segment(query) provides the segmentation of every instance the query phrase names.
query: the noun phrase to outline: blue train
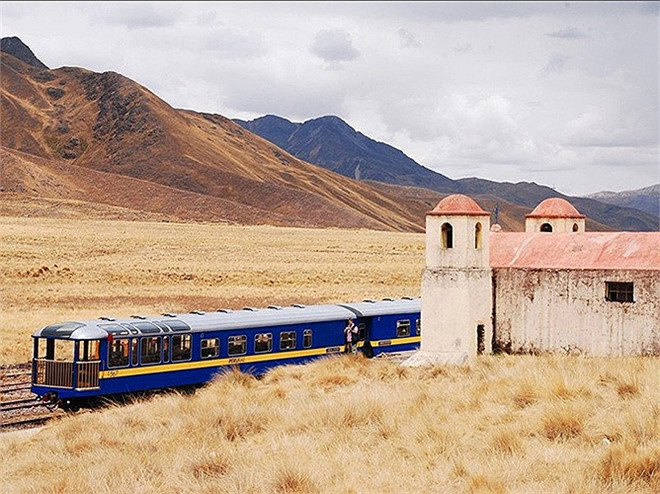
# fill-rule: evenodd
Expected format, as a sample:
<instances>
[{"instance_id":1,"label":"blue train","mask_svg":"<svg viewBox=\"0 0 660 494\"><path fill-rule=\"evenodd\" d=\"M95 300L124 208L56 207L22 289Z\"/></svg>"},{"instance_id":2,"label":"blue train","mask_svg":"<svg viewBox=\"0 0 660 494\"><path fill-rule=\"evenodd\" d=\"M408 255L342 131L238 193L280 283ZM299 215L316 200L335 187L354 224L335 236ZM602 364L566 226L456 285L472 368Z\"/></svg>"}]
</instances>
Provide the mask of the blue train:
<instances>
[{"instance_id":1,"label":"blue train","mask_svg":"<svg viewBox=\"0 0 660 494\"><path fill-rule=\"evenodd\" d=\"M359 329L356 348L369 358L384 352L397 352L413 350L419 347L421 335L420 320L421 302L419 298L369 300L346 304L305 306L298 304L286 307L271 306L262 309L248 308L235 311L222 309L207 313L199 311L183 314L164 313L157 317L134 316L119 321L109 317L77 322L66 322L46 326L32 335L34 340L31 390L49 407L73 408L88 400L154 390L202 385L224 370L232 367L258 376L274 366L304 363L322 356L344 352L347 348L344 336L344 329L348 320L352 318Z\"/></svg>"}]
</instances>

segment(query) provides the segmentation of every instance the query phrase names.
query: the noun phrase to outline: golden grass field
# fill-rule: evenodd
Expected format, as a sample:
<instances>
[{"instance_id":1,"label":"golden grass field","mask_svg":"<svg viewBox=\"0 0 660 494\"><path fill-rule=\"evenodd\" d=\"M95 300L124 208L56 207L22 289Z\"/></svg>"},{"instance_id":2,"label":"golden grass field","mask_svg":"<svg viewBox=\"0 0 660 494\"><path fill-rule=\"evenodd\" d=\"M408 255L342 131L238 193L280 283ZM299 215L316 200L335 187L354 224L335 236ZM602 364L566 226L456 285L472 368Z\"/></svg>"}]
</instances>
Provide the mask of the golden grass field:
<instances>
[{"instance_id":1,"label":"golden grass field","mask_svg":"<svg viewBox=\"0 0 660 494\"><path fill-rule=\"evenodd\" d=\"M440 493L573 493L657 493L660 488L660 395L657 358L595 359L575 357L483 356L470 366L403 367L391 361L342 354L302 366L279 367L260 380L241 374L226 374L194 395L168 394L127 406L114 406L61 419L33 434L0 434L0 476L5 494L26 493L341 493L397 494Z\"/></svg>"},{"instance_id":2,"label":"golden grass field","mask_svg":"<svg viewBox=\"0 0 660 494\"><path fill-rule=\"evenodd\" d=\"M660 359L489 355L465 366L404 367L392 361L343 354L302 366L280 367L260 379L230 372L191 396L172 392L127 406L110 405L105 408L60 418L36 432L0 434L0 476L5 493L399 493L660 493ZM250 306L353 301L368 298L418 296L424 262L424 235L365 231L326 230L6 216L0 218L2 249L1 364L24 363L30 359L30 333L45 324L73 319Z\"/></svg>"},{"instance_id":3,"label":"golden grass field","mask_svg":"<svg viewBox=\"0 0 660 494\"><path fill-rule=\"evenodd\" d=\"M164 312L183 312L254 306L349 302L370 298L419 296L424 259L424 234L391 233L365 230L304 229L258 226L233 226L218 224L197 224L0 216L2 292L0 364L27 362L31 355L30 335L44 325L69 320L95 318L101 316L125 317L134 314L154 315Z\"/></svg>"}]
</instances>

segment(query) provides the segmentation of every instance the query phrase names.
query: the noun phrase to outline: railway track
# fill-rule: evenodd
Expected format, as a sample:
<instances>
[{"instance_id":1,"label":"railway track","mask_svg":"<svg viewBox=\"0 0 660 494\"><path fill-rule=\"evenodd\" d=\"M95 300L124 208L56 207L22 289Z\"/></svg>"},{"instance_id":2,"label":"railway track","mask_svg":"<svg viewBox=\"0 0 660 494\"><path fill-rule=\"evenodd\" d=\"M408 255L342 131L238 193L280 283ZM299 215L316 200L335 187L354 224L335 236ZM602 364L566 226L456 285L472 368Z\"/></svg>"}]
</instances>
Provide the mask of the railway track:
<instances>
[{"instance_id":1,"label":"railway track","mask_svg":"<svg viewBox=\"0 0 660 494\"><path fill-rule=\"evenodd\" d=\"M16 366L0 369L0 433L15 430L31 428L43 425L55 415L46 409L38 398L30 392L30 372L29 365Z\"/></svg>"}]
</instances>

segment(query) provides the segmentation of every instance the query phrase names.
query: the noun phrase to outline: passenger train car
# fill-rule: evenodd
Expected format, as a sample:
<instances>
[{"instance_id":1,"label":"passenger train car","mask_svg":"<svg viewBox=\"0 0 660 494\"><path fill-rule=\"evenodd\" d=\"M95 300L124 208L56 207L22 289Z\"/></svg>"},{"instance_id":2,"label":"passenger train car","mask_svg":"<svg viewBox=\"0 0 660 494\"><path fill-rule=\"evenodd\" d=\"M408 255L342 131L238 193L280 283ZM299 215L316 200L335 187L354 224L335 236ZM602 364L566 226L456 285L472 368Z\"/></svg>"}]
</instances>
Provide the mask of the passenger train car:
<instances>
[{"instance_id":1,"label":"passenger train car","mask_svg":"<svg viewBox=\"0 0 660 494\"><path fill-rule=\"evenodd\" d=\"M348 304L280 307L272 306L263 309L247 308L235 311L222 309L208 313L199 311L183 314L164 313L156 317L133 316L122 320L104 317L94 320L60 323L47 326L33 334L32 384L30 389L49 407L76 407L89 399L160 389L204 384L224 370L234 367L243 372L259 375L278 365L303 363L322 356L343 352L346 348L343 331L348 319L354 319L359 331L357 348L368 358L382 353L406 351L418 348L421 334L420 319L421 302L419 298L398 299L368 300Z\"/></svg>"}]
</instances>

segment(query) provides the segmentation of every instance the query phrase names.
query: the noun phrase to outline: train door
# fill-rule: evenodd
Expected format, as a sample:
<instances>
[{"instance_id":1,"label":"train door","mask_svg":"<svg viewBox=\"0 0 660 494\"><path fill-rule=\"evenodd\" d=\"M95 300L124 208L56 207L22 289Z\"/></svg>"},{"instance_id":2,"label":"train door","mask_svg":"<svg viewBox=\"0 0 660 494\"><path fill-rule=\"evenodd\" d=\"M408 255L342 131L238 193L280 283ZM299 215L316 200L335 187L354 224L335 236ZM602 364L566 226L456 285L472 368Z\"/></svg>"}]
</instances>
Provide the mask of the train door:
<instances>
[{"instance_id":1,"label":"train door","mask_svg":"<svg viewBox=\"0 0 660 494\"><path fill-rule=\"evenodd\" d=\"M356 322L358 329L358 336L357 341L358 347L367 358L372 358L374 354L373 348L371 342L371 336L372 322L373 318L359 318Z\"/></svg>"}]
</instances>

